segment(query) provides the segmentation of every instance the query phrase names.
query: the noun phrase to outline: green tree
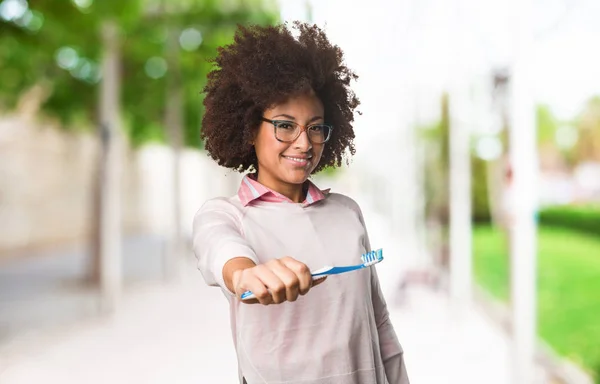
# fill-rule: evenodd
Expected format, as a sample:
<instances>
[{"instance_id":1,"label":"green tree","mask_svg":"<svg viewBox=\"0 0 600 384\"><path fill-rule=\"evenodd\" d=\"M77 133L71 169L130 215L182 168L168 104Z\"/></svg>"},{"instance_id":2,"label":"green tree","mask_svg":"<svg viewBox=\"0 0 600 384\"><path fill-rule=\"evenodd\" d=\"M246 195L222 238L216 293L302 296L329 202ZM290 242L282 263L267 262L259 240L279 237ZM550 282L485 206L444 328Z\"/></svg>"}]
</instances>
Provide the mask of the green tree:
<instances>
[{"instance_id":1,"label":"green tree","mask_svg":"<svg viewBox=\"0 0 600 384\"><path fill-rule=\"evenodd\" d=\"M591 161L600 162L600 96L597 96L590 99L582 112L578 117L576 121L576 125L578 132L578 138L573 155L576 162Z\"/></svg>"},{"instance_id":2,"label":"green tree","mask_svg":"<svg viewBox=\"0 0 600 384\"><path fill-rule=\"evenodd\" d=\"M207 59L215 56L218 47L231 41L237 23L269 24L277 21L277 17L268 2L256 0L228 1L227 7L217 0L192 1L186 0L167 1L136 0L117 2L75 0L71 1L40 1L28 3L24 0L3 0L0 4L0 105L5 111L14 108L26 91L36 85L44 85L48 99L40 100L44 112L60 118L65 129L88 129L98 122L97 104L101 47L100 26L104 20L114 19L122 33L122 106L125 129L134 146L151 140L166 141L163 121L166 98L166 83L170 72L166 62L167 29L173 28L180 32L178 38L182 43L179 49L183 92L185 144L197 147L201 145L199 138L200 118L202 111L202 89L211 66ZM15 4L20 4L22 11L15 11Z\"/></svg>"},{"instance_id":3,"label":"green tree","mask_svg":"<svg viewBox=\"0 0 600 384\"><path fill-rule=\"evenodd\" d=\"M536 107L537 128L538 138L538 144L554 144L556 132L559 127L559 122L552 112L551 108L547 105L542 104Z\"/></svg>"},{"instance_id":4,"label":"green tree","mask_svg":"<svg viewBox=\"0 0 600 384\"><path fill-rule=\"evenodd\" d=\"M94 201L94 217L98 218L92 276L98 276L99 251L107 240L102 235L102 220L116 220L118 213L110 214L111 195L118 189L111 182L119 167L117 160L110 157L115 152L111 147L117 139L115 132L115 109L120 109L125 131L134 147L153 140L172 142L177 155L182 145L200 146L199 134L202 109L201 91L211 65L207 60L216 54L217 47L231 42L237 23L268 24L278 20L269 5L259 0L202 1L182 0L132 0L120 2L84 0L60 1L41 0L30 4L25 0L1 0L0 5L0 107L5 110L13 109L27 94L35 94L43 112L60 119L65 129L92 129L97 126L105 139L98 167L99 175ZM100 71L102 55L119 61L105 68L106 74ZM31 93L27 91L42 87L44 92ZM110 101L111 96L121 104L116 107ZM175 172L174 186L178 185L178 173Z\"/></svg>"}]
</instances>

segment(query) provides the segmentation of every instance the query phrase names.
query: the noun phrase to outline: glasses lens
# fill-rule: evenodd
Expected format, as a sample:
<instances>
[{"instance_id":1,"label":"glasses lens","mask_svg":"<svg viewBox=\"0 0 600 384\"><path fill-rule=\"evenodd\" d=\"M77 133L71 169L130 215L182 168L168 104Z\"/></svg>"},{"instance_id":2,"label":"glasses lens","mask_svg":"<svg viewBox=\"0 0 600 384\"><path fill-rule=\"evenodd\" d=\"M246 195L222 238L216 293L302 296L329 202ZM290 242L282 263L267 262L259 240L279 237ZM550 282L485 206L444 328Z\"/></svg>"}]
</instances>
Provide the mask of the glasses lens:
<instances>
[{"instance_id":1,"label":"glasses lens","mask_svg":"<svg viewBox=\"0 0 600 384\"><path fill-rule=\"evenodd\" d=\"M323 124L315 125L309 127L308 132L309 137L312 142L317 143L322 143L326 142L329 138L331 131L331 127Z\"/></svg>"},{"instance_id":2,"label":"glasses lens","mask_svg":"<svg viewBox=\"0 0 600 384\"><path fill-rule=\"evenodd\" d=\"M293 122L283 121L274 121L275 128L276 138L281 141L287 142L289 141L293 141L296 139L299 128L297 124Z\"/></svg>"},{"instance_id":3,"label":"glasses lens","mask_svg":"<svg viewBox=\"0 0 600 384\"><path fill-rule=\"evenodd\" d=\"M275 128L275 135L278 140L284 142L291 142L297 139L300 134L301 127L294 122L288 121L273 121ZM311 142L316 143L323 143L328 141L332 130L331 126L323 124L316 124L307 128L307 133Z\"/></svg>"}]
</instances>

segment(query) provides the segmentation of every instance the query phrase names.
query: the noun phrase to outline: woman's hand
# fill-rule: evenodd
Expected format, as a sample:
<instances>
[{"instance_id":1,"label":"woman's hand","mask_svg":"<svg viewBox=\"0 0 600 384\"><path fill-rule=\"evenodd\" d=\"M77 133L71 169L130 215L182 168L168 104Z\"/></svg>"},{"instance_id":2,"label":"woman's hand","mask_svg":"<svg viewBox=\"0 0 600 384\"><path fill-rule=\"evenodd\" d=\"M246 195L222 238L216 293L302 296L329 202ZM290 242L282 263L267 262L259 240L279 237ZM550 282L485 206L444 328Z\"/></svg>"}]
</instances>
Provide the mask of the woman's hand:
<instances>
[{"instance_id":1,"label":"woman's hand","mask_svg":"<svg viewBox=\"0 0 600 384\"><path fill-rule=\"evenodd\" d=\"M287 301L293 302L297 299L299 295L305 295L312 287L321 283L326 279L321 279L313 281L309 268L304 264L289 256L278 259L271 260L264 264L256 265L250 261L251 265L247 264L245 268L227 268L229 263L225 264L224 275L226 282L229 280L231 284L230 288L239 298L244 291L251 290L257 299L245 300L242 302L250 304L255 303L260 303L264 305L277 304ZM229 262L233 262L238 259L234 259ZM229 271L230 279L227 279Z\"/></svg>"}]
</instances>

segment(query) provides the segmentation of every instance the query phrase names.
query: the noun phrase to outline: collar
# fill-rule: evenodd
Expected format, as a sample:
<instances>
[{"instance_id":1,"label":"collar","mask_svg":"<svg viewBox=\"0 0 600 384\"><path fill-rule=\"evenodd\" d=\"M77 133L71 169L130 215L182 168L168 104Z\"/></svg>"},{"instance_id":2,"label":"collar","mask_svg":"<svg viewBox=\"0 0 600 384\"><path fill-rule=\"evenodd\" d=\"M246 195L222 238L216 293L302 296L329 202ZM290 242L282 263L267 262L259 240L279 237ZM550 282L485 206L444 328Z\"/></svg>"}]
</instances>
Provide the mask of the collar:
<instances>
[{"instance_id":1,"label":"collar","mask_svg":"<svg viewBox=\"0 0 600 384\"><path fill-rule=\"evenodd\" d=\"M274 202L286 202L293 203L293 201L287 197L263 185L256 180L256 173L244 175L238 191L238 196L245 207L255 200ZM302 202L302 206L305 207L313 204L326 198L326 196L331 189L321 190L313 183L309 180L307 180L308 189L305 200Z\"/></svg>"}]
</instances>

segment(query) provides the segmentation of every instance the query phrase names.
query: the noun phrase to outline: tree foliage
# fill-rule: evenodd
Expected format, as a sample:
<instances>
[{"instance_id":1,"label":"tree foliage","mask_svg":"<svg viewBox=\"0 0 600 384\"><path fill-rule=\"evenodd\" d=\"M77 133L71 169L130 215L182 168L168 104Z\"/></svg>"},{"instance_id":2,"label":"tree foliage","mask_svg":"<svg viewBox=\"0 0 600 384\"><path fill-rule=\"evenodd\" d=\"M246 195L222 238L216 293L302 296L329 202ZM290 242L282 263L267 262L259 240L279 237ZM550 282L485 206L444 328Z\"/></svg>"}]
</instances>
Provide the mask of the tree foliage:
<instances>
[{"instance_id":1,"label":"tree foliage","mask_svg":"<svg viewBox=\"0 0 600 384\"><path fill-rule=\"evenodd\" d=\"M110 1L74 0L70 1L30 0L1 0L0 5L0 109L9 110L15 107L24 93L35 85L42 85L48 91L41 107L44 112L59 118L66 129L90 129L97 121L97 103L101 53L100 27L104 20L112 19L119 25L122 36L122 110L126 129L132 143L136 145L152 140L165 140L164 112L167 79L171 72L166 64L167 32L171 27L180 33L180 60L184 99L184 138L187 145L200 146L199 134L202 109L202 91L206 76L211 67L209 59L215 56L217 48L231 41L237 24L251 23L270 24L278 21L273 7L263 1L255 0L204 1L181 0L146 0Z\"/></svg>"},{"instance_id":2,"label":"tree foliage","mask_svg":"<svg viewBox=\"0 0 600 384\"><path fill-rule=\"evenodd\" d=\"M575 157L579 162L590 161L600 162L600 96L590 98L584 109L578 118L576 124L578 131L578 139L575 148L576 153Z\"/></svg>"}]
</instances>

